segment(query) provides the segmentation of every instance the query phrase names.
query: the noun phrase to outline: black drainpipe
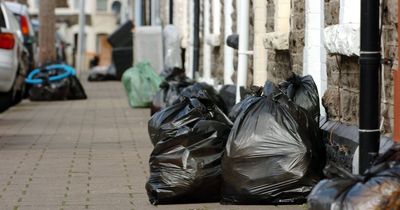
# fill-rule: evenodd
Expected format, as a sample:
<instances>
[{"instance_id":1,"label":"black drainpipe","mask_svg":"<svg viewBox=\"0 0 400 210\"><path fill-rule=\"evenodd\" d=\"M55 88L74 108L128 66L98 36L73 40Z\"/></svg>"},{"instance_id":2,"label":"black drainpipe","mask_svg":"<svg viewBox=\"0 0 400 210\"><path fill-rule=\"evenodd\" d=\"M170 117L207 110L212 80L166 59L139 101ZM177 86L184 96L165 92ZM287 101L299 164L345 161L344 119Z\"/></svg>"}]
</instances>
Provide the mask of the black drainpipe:
<instances>
[{"instance_id":1,"label":"black drainpipe","mask_svg":"<svg viewBox=\"0 0 400 210\"><path fill-rule=\"evenodd\" d=\"M194 0L194 31L193 50L193 73L192 78L195 79L195 73L198 72L199 66L199 54L200 40L199 36L200 22L200 0Z\"/></svg>"},{"instance_id":2,"label":"black drainpipe","mask_svg":"<svg viewBox=\"0 0 400 210\"><path fill-rule=\"evenodd\" d=\"M173 11L174 7L173 9L174 5L174 1L173 0L169 0L169 24L171 24L172 26L173 22L173 13L174 9Z\"/></svg>"},{"instance_id":3,"label":"black drainpipe","mask_svg":"<svg viewBox=\"0 0 400 210\"><path fill-rule=\"evenodd\" d=\"M379 142L380 136L379 123L380 109L379 78L381 56L380 47L379 18L380 5L378 0L361 0L361 13L360 56L359 60L360 68L360 90L359 113L359 149L360 153L359 158L359 173L362 174L370 167L378 154L379 150Z\"/></svg>"}]
</instances>

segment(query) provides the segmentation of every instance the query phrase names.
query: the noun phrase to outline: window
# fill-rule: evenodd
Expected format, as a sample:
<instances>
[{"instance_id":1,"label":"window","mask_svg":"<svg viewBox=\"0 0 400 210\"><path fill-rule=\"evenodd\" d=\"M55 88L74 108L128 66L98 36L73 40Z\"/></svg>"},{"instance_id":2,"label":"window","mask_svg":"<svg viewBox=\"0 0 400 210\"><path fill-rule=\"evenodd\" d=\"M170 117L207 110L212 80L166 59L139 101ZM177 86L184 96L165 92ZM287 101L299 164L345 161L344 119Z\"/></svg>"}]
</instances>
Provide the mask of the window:
<instances>
[{"instance_id":1,"label":"window","mask_svg":"<svg viewBox=\"0 0 400 210\"><path fill-rule=\"evenodd\" d=\"M97 11L107 11L107 0L98 0L96 1L97 3L96 7Z\"/></svg>"},{"instance_id":2,"label":"window","mask_svg":"<svg viewBox=\"0 0 400 210\"><path fill-rule=\"evenodd\" d=\"M6 25L3 14L2 8L0 6L0 27L6 27Z\"/></svg>"}]
</instances>

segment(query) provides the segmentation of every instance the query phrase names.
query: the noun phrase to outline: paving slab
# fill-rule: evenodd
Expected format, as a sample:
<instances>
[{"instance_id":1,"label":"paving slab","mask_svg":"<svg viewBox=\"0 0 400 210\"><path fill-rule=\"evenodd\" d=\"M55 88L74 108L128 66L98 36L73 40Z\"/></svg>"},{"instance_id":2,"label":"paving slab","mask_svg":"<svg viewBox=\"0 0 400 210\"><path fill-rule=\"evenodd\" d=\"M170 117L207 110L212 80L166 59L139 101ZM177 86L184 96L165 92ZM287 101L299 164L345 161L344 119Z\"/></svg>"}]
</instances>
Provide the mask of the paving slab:
<instances>
[{"instance_id":1,"label":"paving slab","mask_svg":"<svg viewBox=\"0 0 400 210\"><path fill-rule=\"evenodd\" d=\"M82 81L90 99L79 101L47 102L31 102L27 100L0 115L0 209L16 209L39 210L52 209L65 210L69 209L122 210L165 210L226 210L252 209L256 210L283 209L293 210L306 209L306 206L246 206L222 205L215 203L153 206L149 203L144 186L149 175L148 162L149 156L153 147L147 134L147 123L150 111L146 109L130 109L121 82L103 82L89 83Z\"/></svg>"}]
</instances>

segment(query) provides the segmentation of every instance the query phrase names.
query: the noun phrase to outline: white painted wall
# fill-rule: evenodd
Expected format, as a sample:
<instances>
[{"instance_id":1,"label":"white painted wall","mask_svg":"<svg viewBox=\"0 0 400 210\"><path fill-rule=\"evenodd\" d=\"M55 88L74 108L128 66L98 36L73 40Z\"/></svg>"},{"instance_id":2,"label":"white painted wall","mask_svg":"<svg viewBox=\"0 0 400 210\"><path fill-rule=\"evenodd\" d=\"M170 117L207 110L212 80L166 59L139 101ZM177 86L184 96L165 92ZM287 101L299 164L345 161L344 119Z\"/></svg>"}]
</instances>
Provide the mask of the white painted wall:
<instances>
[{"instance_id":1,"label":"white painted wall","mask_svg":"<svg viewBox=\"0 0 400 210\"><path fill-rule=\"evenodd\" d=\"M320 98L320 104L321 116L326 116L325 111L322 105L322 97L327 88L326 56L326 51L323 45L324 41L324 0L306 0L305 9L306 22L305 31L305 44L304 51L303 74L306 75L311 75L313 78L317 86Z\"/></svg>"}]
</instances>

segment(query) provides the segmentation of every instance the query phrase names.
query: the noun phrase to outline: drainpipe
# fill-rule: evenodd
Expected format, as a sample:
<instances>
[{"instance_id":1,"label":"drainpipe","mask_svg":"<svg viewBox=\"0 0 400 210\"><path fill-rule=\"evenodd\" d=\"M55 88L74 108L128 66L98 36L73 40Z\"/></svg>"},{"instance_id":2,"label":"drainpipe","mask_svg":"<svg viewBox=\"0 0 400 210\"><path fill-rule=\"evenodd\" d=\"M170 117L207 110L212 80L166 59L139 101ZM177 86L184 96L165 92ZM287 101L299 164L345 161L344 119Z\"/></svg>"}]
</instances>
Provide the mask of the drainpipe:
<instances>
[{"instance_id":1,"label":"drainpipe","mask_svg":"<svg viewBox=\"0 0 400 210\"><path fill-rule=\"evenodd\" d=\"M398 59L397 70L394 71L394 133L393 138L395 141L400 143L400 62L400 41L397 42L398 46ZM398 31L398 37L400 37L400 27L397 27ZM400 23L400 13L398 13L398 23ZM398 2L398 11L400 11L400 5Z\"/></svg>"},{"instance_id":2,"label":"drainpipe","mask_svg":"<svg viewBox=\"0 0 400 210\"><path fill-rule=\"evenodd\" d=\"M239 36L238 62L237 82L236 99L236 103L240 102L241 97L240 96L240 91L241 87L246 87L247 83L248 61L248 55L251 53L248 51L249 45L249 40L248 42L249 36L249 0L239 0L239 5L237 5L238 12L239 16L238 20L239 24L238 32Z\"/></svg>"},{"instance_id":3,"label":"drainpipe","mask_svg":"<svg viewBox=\"0 0 400 210\"><path fill-rule=\"evenodd\" d=\"M305 4L306 8L305 12L306 14L305 39L303 70L303 75L311 75L316 83L320 98L320 112L321 116L325 116L325 110L322 104L322 97L327 88L326 56L326 51L324 45L323 47L324 39L323 33L324 27L324 8L325 0L306 0Z\"/></svg>"},{"instance_id":4,"label":"drainpipe","mask_svg":"<svg viewBox=\"0 0 400 210\"><path fill-rule=\"evenodd\" d=\"M226 85L230 84L234 84L231 78L234 71L234 50L230 47L227 45L226 41L229 35L233 33L232 29L233 23L232 19L233 7L233 0L225 0L224 5L224 17L225 25L224 32L225 30L224 47L224 84Z\"/></svg>"},{"instance_id":5,"label":"drainpipe","mask_svg":"<svg viewBox=\"0 0 400 210\"><path fill-rule=\"evenodd\" d=\"M174 5L174 1L173 0L169 0L169 24L171 24L172 26L173 22L173 15L174 9L173 11L174 7L173 9Z\"/></svg>"},{"instance_id":6,"label":"drainpipe","mask_svg":"<svg viewBox=\"0 0 400 210\"><path fill-rule=\"evenodd\" d=\"M85 10L86 2L85 0L81 0L80 2L79 21L79 29L78 42L79 54L77 68L78 74L80 77L80 74L85 65L85 50L86 52L85 46L86 36L85 29L86 21Z\"/></svg>"},{"instance_id":7,"label":"drainpipe","mask_svg":"<svg viewBox=\"0 0 400 210\"><path fill-rule=\"evenodd\" d=\"M195 79L195 75L197 71L198 73L199 67L199 56L200 40L199 36L200 30L199 32L200 26L200 0L194 0L194 9L193 26L194 24L193 31L193 68L191 78L194 79Z\"/></svg>"},{"instance_id":8,"label":"drainpipe","mask_svg":"<svg viewBox=\"0 0 400 210\"><path fill-rule=\"evenodd\" d=\"M203 58L203 75L201 79L201 80L210 84L212 83L211 80L211 46L207 43L207 39L210 35L210 11L211 7L210 4L210 0L204 0L204 11L203 26L204 24L203 33L203 51L204 49Z\"/></svg>"},{"instance_id":9,"label":"drainpipe","mask_svg":"<svg viewBox=\"0 0 400 210\"><path fill-rule=\"evenodd\" d=\"M142 26L142 0L135 0L135 26L137 27Z\"/></svg>"},{"instance_id":10,"label":"drainpipe","mask_svg":"<svg viewBox=\"0 0 400 210\"><path fill-rule=\"evenodd\" d=\"M187 27L188 33L187 48L185 52L186 53L185 66L185 70L186 76L190 78L191 79L193 79L193 73L194 69L193 65L194 51L194 0L190 0L187 4L188 16L188 20Z\"/></svg>"},{"instance_id":11,"label":"drainpipe","mask_svg":"<svg viewBox=\"0 0 400 210\"><path fill-rule=\"evenodd\" d=\"M158 0L151 0L151 25L153 26L157 26L161 25L160 10L160 1Z\"/></svg>"},{"instance_id":12,"label":"drainpipe","mask_svg":"<svg viewBox=\"0 0 400 210\"><path fill-rule=\"evenodd\" d=\"M359 60L360 68L360 90L359 113L359 145L360 151L359 160L360 164L359 173L362 174L371 166L379 151L379 140L380 136L379 121L380 110L379 79L381 54L380 50L379 15L380 1L361 0L361 13L360 56Z\"/></svg>"},{"instance_id":13,"label":"drainpipe","mask_svg":"<svg viewBox=\"0 0 400 210\"><path fill-rule=\"evenodd\" d=\"M221 5L220 0L211 0L212 2L212 14L213 20L212 18L213 24L213 29L212 31L213 35L217 37L218 38L217 41L219 41L219 36L221 32L220 33L221 25Z\"/></svg>"},{"instance_id":14,"label":"drainpipe","mask_svg":"<svg viewBox=\"0 0 400 210\"><path fill-rule=\"evenodd\" d=\"M253 47L254 51L253 62L254 76L253 85L260 86L264 85L267 78L267 51L264 45L264 38L267 32L266 28L267 16L267 1L263 0L253 0L254 10L254 43Z\"/></svg>"}]
</instances>

